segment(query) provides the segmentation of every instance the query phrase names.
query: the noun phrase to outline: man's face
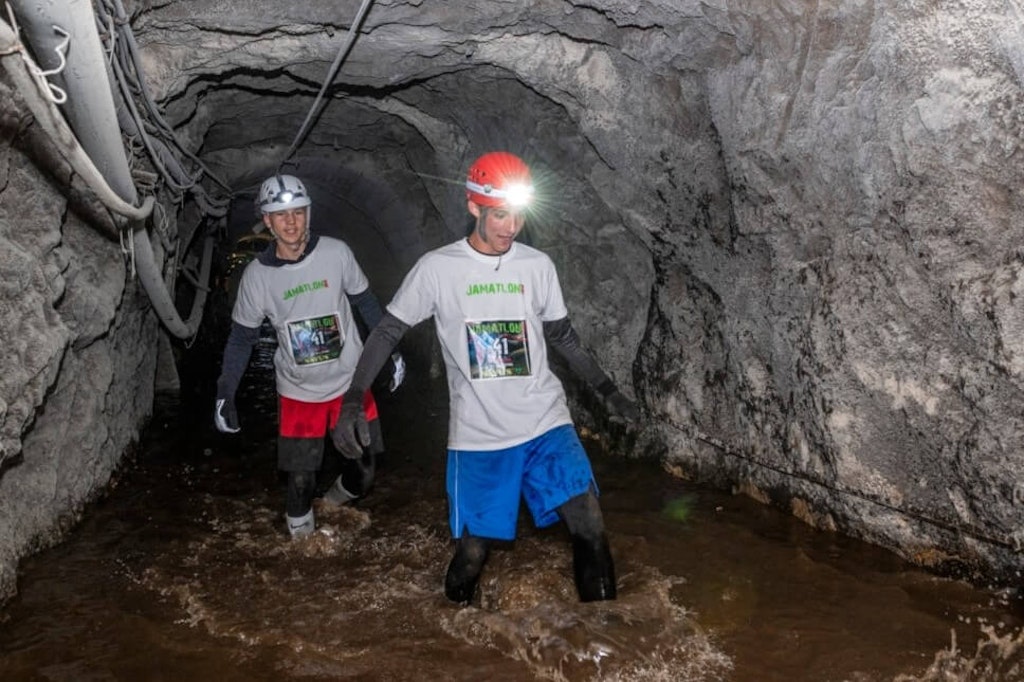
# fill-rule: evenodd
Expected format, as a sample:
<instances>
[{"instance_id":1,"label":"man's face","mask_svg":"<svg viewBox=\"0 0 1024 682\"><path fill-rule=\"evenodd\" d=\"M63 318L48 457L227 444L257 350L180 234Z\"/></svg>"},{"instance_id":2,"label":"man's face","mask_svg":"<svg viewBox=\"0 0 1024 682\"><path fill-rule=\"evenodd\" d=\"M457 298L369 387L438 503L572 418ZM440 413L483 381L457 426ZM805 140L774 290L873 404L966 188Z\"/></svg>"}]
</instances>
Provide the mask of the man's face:
<instances>
[{"instance_id":1,"label":"man's face","mask_svg":"<svg viewBox=\"0 0 1024 682\"><path fill-rule=\"evenodd\" d=\"M523 212L504 207L482 207L469 200L468 205L469 212L476 218L476 227L469 238L471 244L477 251L489 255L501 255L508 251L524 225L525 217Z\"/></svg>"},{"instance_id":2,"label":"man's face","mask_svg":"<svg viewBox=\"0 0 1024 682\"><path fill-rule=\"evenodd\" d=\"M293 249L302 247L306 238L307 216L307 207L289 209L263 214L264 225L273 232L280 245Z\"/></svg>"}]
</instances>

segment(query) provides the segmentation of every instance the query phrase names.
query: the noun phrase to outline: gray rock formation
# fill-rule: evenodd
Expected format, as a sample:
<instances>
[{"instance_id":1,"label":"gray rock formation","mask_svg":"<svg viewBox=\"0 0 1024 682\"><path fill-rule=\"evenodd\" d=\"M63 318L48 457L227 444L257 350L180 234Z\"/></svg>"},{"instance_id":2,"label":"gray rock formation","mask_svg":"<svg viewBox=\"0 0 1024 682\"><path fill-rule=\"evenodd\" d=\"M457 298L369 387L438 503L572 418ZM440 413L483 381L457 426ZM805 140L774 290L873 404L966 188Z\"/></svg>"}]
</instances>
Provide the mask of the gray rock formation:
<instances>
[{"instance_id":1,"label":"gray rock formation","mask_svg":"<svg viewBox=\"0 0 1024 682\"><path fill-rule=\"evenodd\" d=\"M327 90L327 104L287 166L315 189L313 225L351 241L384 292L395 286L414 257L463 233L460 179L470 160L483 151L504 147L532 161L546 202L528 236L557 260L575 325L621 385L643 405L646 421L631 454L660 456L681 475L711 481L784 506L811 524L868 539L927 567L1012 579L1024 544L1024 457L1020 400L1024 367L1022 248L1024 205L1019 197L1024 19L1014 5L996 1L858 2L546 0L443 3L374 1L357 40ZM101 490L150 410L161 332L116 242L102 235L103 214L58 159L6 80L0 80L0 265L3 269L3 379L0 383L0 591L11 592L18 557L57 538L85 501ZM152 94L181 138L236 194L229 231L236 235L254 222L247 199L292 145L361 4L355 1L138 2L127 6ZM167 262L194 244L180 227L195 209L167 202Z\"/></svg>"}]
</instances>

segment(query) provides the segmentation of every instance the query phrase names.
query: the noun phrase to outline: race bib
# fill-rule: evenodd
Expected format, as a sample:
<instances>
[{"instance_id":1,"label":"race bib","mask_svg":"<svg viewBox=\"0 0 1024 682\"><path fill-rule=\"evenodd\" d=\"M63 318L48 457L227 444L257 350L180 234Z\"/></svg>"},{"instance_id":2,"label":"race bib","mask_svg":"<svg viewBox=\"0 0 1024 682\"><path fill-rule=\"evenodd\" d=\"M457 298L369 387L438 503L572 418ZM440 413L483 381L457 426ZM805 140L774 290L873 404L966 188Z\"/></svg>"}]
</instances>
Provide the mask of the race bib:
<instances>
[{"instance_id":1,"label":"race bib","mask_svg":"<svg viewBox=\"0 0 1024 682\"><path fill-rule=\"evenodd\" d=\"M315 317L287 322L288 339L294 360L299 365L310 365L329 361L339 358L345 340L337 314Z\"/></svg>"},{"instance_id":2,"label":"race bib","mask_svg":"<svg viewBox=\"0 0 1024 682\"><path fill-rule=\"evenodd\" d=\"M522 320L466 322L467 336L467 349L471 379L477 380L497 378L529 376L531 373L529 347L526 322Z\"/></svg>"}]
</instances>

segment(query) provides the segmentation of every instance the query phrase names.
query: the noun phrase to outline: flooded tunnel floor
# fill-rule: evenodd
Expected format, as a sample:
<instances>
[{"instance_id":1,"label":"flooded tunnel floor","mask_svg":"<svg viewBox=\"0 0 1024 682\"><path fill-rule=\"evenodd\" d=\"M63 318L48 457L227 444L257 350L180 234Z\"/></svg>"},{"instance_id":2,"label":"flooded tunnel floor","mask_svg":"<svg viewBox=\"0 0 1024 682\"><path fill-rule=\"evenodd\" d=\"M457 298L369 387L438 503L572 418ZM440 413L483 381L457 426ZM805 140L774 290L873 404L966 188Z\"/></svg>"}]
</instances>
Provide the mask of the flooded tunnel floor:
<instances>
[{"instance_id":1,"label":"flooded tunnel floor","mask_svg":"<svg viewBox=\"0 0 1024 682\"><path fill-rule=\"evenodd\" d=\"M748 499L699 488L666 474L655 462L627 461L590 444L619 577L619 599L582 605L575 599L568 539L559 527L539 531L523 516L517 541L495 551L485 570L478 603L462 609L444 600L440 583L450 552L443 479L445 408L422 369L410 363L410 379L397 395L379 400L388 449L369 497L333 511L317 503L318 531L307 540L288 541L283 524L283 482L275 468L275 409L266 347L238 396L243 432L233 436L217 433L210 422L210 380L178 397L161 397L132 463L125 465L104 499L93 504L67 542L22 562L19 595L0 614L0 679L7 680L636 680L720 680L760 682L1022 679L1021 606L1003 594L928 575L878 549L834 534L815 531L797 520Z\"/></svg>"}]
</instances>

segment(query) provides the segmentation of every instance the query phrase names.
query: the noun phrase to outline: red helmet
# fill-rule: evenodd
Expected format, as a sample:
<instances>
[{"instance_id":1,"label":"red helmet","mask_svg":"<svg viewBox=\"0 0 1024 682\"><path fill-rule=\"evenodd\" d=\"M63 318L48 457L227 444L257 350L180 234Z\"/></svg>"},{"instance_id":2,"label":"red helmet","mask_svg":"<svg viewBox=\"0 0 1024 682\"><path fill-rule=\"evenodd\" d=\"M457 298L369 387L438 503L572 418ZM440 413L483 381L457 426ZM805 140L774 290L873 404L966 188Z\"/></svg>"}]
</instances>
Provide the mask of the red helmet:
<instances>
[{"instance_id":1,"label":"red helmet","mask_svg":"<svg viewBox=\"0 0 1024 682\"><path fill-rule=\"evenodd\" d=\"M508 152L490 152L478 158L469 169L466 184L467 199L481 206L492 207L524 207L530 203L534 191L529 168L522 159Z\"/></svg>"}]
</instances>

